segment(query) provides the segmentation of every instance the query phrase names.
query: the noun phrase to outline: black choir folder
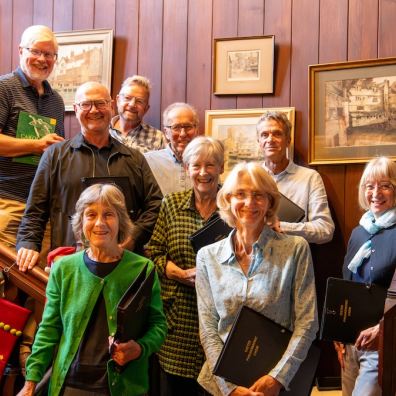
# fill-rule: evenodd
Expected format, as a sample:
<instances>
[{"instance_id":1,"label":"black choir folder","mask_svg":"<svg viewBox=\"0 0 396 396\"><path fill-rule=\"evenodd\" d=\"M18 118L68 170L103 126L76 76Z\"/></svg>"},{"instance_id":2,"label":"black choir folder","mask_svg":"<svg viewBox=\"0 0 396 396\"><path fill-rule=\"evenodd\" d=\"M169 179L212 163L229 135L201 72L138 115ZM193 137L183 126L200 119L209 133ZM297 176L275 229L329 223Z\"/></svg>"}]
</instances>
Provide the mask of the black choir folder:
<instances>
[{"instance_id":1,"label":"black choir folder","mask_svg":"<svg viewBox=\"0 0 396 396\"><path fill-rule=\"evenodd\" d=\"M224 345L213 372L216 376L220 376L232 383L249 388L257 379L271 371L280 360L288 345L292 332L248 307L243 306L240 310ZM312 345L306 357L289 385L290 391L282 390L279 395L292 396L310 396L314 376L319 359L320 351L316 345Z\"/></svg>"},{"instance_id":2,"label":"black choir folder","mask_svg":"<svg viewBox=\"0 0 396 396\"><path fill-rule=\"evenodd\" d=\"M327 284L325 300L322 316L320 338L327 340L354 344L359 333L363 330L377 324L383 315L385 299L387 290L380 286L373 284L369 285L362 283L330 277L327 280Z\"/></svg>"},{"instance_id":3,"label":"black choir folder","mask_svg":"<svg viewBox=\"0 0 396 396\"><path fill-rule=\"evenodd\" d=\"M282 194L280 194L280 199L278 211L278 217L280 221L288 222L293 223L297 223L303 220L305 216L305 211L300 207L288 198Z\"/></svg>"},{"instance_id":4,"label":"black choir folder","mask_svg":"<svg viewBox=\"0 0 396 396\"><path fill-rule=\"evenodd\" d=\"M147 263L137 277L129 287L120 300L117 307L117 328L114 340L121 342L125 342L133 339L135 340L142 336L146 328L149 307L154 279L155 270L153 269L146 275L148 266Z\"/></svg>"},{"instance_id":5,"label":"black choir folder","mask_svg":"<svg viewBox=\"0 0 396 396\"><path fill-rule=\"evenodd\" d=\"M223 221L220 217L216 217L208 222L207 224L197 231L192 234L188 237L193 247L195 254L202 247L216 242L220 240L225 238L231 232L232 228Z\"/></svg>"}]
</instances>

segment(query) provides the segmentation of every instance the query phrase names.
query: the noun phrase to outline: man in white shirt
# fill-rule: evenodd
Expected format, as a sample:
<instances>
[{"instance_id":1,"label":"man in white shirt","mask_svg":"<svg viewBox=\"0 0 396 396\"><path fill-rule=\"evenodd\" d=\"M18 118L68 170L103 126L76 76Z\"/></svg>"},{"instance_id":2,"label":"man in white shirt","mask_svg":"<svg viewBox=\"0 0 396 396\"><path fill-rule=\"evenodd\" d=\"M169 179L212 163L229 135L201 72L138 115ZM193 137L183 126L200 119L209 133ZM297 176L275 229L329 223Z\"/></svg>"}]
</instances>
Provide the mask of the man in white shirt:
<instances>
[{"instance_id":1,"label":"man in white shirt","mask_svg":"<svg viewBox=\"0 0 396 396\"><path fill-rule=\"evenodd\" d=\"M291 125L285 114L281 112L266 112L259 120L256 126L258 142L263 153L264 161L264 166L276 182L280 192L300 207L305 210L305 217L300 223L291 223L280 221L279 226L281 231L289 234L302 236L310 243L322 244L332 240L334 229L334 225L329 208L325 188L321 177L317 171L297 165L287 158L287 152L291 139L290 133Z\"/></svg>"},{"instance_id":2,"label":"man in white shirt","mask_svg":"<svg viewBox=\"0 0 396 396\"><path fill-rule=\"evenodd\" d=\"M165 134L169 142L166 148L161 150L148 152L144 154L154 176L155 177L163 195L178 191L183 191L191 188L191 183L190 179L187 175L182 162L182 157L184 150L189 142L199 134L199 119L196 110L190 105L186 103L173 103L166 108L163 113L163 122Z\"/></svg>"}]
</instances>

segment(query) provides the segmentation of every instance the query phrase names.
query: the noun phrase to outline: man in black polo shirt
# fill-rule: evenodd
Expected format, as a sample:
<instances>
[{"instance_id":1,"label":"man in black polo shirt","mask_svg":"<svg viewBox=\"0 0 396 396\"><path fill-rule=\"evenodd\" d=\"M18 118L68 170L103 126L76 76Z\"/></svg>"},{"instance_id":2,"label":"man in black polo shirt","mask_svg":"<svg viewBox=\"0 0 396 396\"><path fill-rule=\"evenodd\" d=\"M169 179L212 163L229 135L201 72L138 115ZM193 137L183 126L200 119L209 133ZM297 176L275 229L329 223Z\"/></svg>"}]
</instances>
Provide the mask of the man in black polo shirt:
<instances>
[{"instance_id":1,"label":"man in black polo shirt","mask_svg":"<svg viewBox=\"0 0 396 396\"><path fill-rule=\"evenodd\" d=\"M52 90L49 84L46 80L52 71L57 58L57 41L53 33L47 26L35 25L26 29L22 35L19 47L20 65L16 70L9 74L0 76L0 242L10 246L15 246L16 235L20 221L22 217L31 184L37 168L36 166L12 161L14 157L30 154L41 154L47 148L53 144L63 140L64 132L64 103L59 94ZM16 138L16 132L20 111L56 119L55 133L51 133L37 140Z\"/></svg>"}]
</instances>

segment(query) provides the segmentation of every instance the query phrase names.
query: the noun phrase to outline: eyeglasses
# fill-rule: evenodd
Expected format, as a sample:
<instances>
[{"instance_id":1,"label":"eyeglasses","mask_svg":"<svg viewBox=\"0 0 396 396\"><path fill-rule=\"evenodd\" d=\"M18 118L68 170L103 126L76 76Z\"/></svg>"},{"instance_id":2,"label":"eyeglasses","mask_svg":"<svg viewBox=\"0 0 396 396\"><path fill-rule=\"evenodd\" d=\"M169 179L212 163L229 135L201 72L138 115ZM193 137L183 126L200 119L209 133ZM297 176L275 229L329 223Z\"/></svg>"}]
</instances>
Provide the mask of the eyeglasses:
<instances>
[{"instance_id":1,"label":"eyeglasses","mask_svg":"<svg viewBox=\"0 0 396 396\"><path fill-rule=\"evenodd\" d=\"M139 106L146 106L147 103L146 100L137 97L125 96L122 93L119 97L123 103L130 103Z\"/></svg>"},{"instance_id":2,"label":"eyeglasses","mask_svg":"<svg viewBox=\"0 0 396 396\"><path fill-rule=\"evenodd\" d=\"M192 129L196 128L196 125L194 124L176 124L172 125L165 126L165 127L170 129L175 133L180 133L182 129L183 130L187 133L191 131Z\"/></svg>"},{"instance_id":3,"label":"eyeglasses","mask_svg":"<svg viewBox=\"0 0 396 396\"><path fill-rule=\"evenodd\" d=\"M381 183L369 183L364 186L366 191L371 192L375 190L376 187L378 191L387 192L395 189L391 182L383 182Z\"/></svg>"},{"instance_id":4,"label":"eyeglasses","mask_svg":"<svg viewBox=\"0 0 396 396\"><path fill-rule=\"evenodd\" d=\"M23 48L27 50L28 50L31 55L37 58L41 57L42 54L46 60L53 60L57 59L58 54L39 50L37 49L26 47Z\"/></svg>"},{"instance_id":5,"label":"eyeglasses","mask_svg":"<svg viewBox=\"0 0 396 396\"><path fill-rule=\"evenodd\" d=\"M259 203L261 203L267 200L268 199L268 195L267 194L263 194L257 191L248 192L241 190L234 193L229 194L239 201L244 201L249 197Z\"/></svg>"},{"instance_id":6,"label":"eyeglasses","mask_svg":"<svg viewBox=\"0 0 396 396\"><path fill-rule=\"evenodd\" d=\"M91 110L93 105L95 105L95 108L98 110L107 110L108 106L111 101L109 100L95 100L93 101L85 101L78 103L74 103L83 111L89 111Z\"/></svg>"}]
</instances>

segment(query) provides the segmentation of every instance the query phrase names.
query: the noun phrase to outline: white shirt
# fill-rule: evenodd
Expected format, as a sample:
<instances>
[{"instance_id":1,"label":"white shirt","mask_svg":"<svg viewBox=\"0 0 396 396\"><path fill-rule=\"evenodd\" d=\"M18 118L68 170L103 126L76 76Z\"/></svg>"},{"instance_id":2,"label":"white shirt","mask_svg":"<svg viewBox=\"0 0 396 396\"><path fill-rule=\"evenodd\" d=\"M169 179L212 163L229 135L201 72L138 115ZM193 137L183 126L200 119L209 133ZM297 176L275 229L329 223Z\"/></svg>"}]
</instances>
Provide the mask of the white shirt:
<instances>
[{"instance_id":1,"label":"white shirt","mask_svg":"<svg viewBox=\"0 0 396 396\"><path fill-rule=\"evenodd\" d=\"M163 195L169 194L169 193L188 190L192 187L192 183L185 170L182 162L179 161L168 144L168 145L165 149L143 153L159 186Z\"/></svg>"},{"instance_id":2,"label":"white shirt","mask_svg":"<svg viewBox=\"0 0 396 396\"><path fill-rule=\"evenodd\" d=\"M291 160L285 170L280 173L275 175L264 165L265 168L275 181L280 192L304 210L306 214L302 222L296 223L280 222L281 230L288 234L302 236L310 243L322 244L332 240L334 229L334 223L332 219L323 182L318 172L312 169L296 165Z\"/></svg>"}]
</instances>

